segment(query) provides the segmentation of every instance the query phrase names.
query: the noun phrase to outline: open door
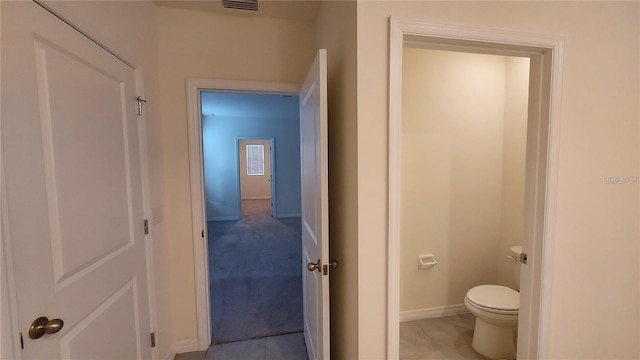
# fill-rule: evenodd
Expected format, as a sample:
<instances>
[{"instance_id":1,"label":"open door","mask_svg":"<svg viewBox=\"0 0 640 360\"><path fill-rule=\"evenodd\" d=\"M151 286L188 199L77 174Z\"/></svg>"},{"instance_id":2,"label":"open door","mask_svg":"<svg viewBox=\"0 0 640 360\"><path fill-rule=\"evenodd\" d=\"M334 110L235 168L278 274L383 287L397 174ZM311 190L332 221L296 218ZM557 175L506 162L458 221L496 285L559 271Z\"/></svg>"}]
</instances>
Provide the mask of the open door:
<instances>
[{"instance_id":1,"label":"open door","mask_svg":"<svg viewBox=\"0 0 640 360\"><path fill-rule=\"evenodd\" d=\"M328 221L328 173L327 114L327 53L325 49L320 49L300 91L300 139L301 143L302 237L303 265L305 269L303 277L304 334L309 360L330 359L329 328L329 244Z\"/></svg>"},{"instance_id":2,"label":"open door","mask_svg":"<svg viewBox=\"0 0 640 360\"><path fill-rule=\"evenodd\" d=\"M22 359L151 359L151 345L145 243L139 126L137 112L135 71L130 67L32 1L2 1L2 123L1 127L8 213L6 225L11 245L16 288L18 326L23 340Z\"/></svg>"}]
</instances>

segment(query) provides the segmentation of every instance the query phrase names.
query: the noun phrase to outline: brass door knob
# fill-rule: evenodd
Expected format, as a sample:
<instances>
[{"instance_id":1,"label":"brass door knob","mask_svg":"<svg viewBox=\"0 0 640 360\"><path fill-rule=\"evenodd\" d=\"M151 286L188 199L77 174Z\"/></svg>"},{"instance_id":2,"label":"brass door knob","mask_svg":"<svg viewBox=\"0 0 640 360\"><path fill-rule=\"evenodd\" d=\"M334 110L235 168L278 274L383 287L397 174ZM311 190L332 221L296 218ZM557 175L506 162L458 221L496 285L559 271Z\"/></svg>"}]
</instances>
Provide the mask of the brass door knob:
<instances>
[{"instance_id":1,"label":"brass door knob","mask_svg":"<svg viewBox=\"0 0 640 360\"><path fill-rule=\"evenodd\" d=\"M331 260L329 264L331 268L332 269L336 269L340 266L339 265L338 261L334 259L335 260Z\"/></svg>"},{"instance_id":2,"label":"brass door knob","mask_svg":"<svg viewBox=\"0 0 640 360\"><path fill-rule=\"evenodd\" d=\"M311 262L307 264L307 270L312 272L316 270L321 271L320 266L321 268L321 263L319 259L318 260L316 263Z\"/></svg>"},{"instance_id":3,"label":"brass door knob","mask_svg":"<svg viewBox=\"0 0 640 360\"><path fill-rule=\"evenodd\" d=\"M29 330L29 337L32 339L37 339L41 337L45 334L51 334L56 333L61 330L64 324L63 320L59 319L54 319L50 320L46 317L40 317L33 321Z\"/></svg>"}]
</instances>

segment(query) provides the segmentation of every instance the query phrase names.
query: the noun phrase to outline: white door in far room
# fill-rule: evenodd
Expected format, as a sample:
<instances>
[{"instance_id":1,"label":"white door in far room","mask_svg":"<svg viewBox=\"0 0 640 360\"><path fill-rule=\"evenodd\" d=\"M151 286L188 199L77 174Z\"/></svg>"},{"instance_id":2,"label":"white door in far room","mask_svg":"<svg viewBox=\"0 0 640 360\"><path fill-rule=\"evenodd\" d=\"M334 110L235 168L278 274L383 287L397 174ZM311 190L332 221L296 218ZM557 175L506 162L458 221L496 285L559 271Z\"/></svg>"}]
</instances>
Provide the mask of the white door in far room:
<instances>
[{"instance_id":1,"label":"white door in far room","mask_svg":"<svg viewBox=\"0 0 640 360\"><path fill-rule=\"evenodd\" d=\"M8 221L2 225L8 228L16 288L18 326L25 342L20 357L28 359L151 359L151 349L143 209L141 162L136 97L135 71L32 1L14 2L2 1L2 137ZM40 325L49 332L62 325L57 333L46 333L36 339L29 338L29 330L35 319L47 316ZM63 325L52 320L63 319Z\"/></svg>"},{"instance_id":2,"label":"white door in far room","mask_svg":"<svg viewBox=\"0 0 640 360\"><path fill-rule=\"evenodd\" d=\"M310 360L322 359L326 360L330 359L329 288L329 267L328 180L327 71L327 51L321 48L318 53L303 85L300 91L300 130L301 154L302 226L303 268L303 293L304 315L304 336Z\"/></svg>"}]
</instances>

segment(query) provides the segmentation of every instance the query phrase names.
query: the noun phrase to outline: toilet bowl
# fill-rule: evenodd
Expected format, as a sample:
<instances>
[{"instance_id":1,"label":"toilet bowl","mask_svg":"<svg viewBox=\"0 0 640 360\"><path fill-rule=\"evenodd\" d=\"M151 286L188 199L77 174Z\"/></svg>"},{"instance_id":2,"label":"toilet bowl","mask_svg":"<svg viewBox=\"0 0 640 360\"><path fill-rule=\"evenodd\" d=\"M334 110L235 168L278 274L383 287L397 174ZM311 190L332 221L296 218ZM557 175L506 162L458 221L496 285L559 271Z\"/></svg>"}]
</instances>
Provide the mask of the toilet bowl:
<instances>
[{"instance_id":1,"label":"toilet bowl","mask_svg":"<svg viewBox=\"0 0 640 360\"><path fill-rule=\"evenodd\" d=\"M465 305L476 318L476 321L472 343L472 347L479 353L490 359L516 359L517 331L519 304L520 272L520 260L522 256L522 245L510 247L510 255L506 257L513 263L512 272L515 290L505 286L495 285L482 285L474 287L467 292L464 301Z\"/></svg>"},{"instance_id":2,"label":"toilet bowl","mask_svg":"<svg viewBox=\"0 0 640 360\"><path fill-rule=\"evenodd\" d=\"M472 346L477 352L490 359L515 359L516 353L517 330L519 306L519 292L507 287L498 285L480 285L469 290L464 300L464 304L476 318Z\"/></svg>"}]
</instances>

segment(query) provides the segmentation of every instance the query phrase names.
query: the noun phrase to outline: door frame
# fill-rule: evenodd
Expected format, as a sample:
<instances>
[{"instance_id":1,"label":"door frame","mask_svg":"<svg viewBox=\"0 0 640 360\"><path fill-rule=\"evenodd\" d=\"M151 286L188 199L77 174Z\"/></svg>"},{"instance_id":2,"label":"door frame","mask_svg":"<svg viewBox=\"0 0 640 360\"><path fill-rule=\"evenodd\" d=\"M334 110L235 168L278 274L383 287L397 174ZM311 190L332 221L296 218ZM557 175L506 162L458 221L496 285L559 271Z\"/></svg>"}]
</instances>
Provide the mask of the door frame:
<instances>
[{"instance_id":1,"label":"door frame","mask_svg":"<svg viewBox=\"0 0 640 360\"><path fill-rule=\"evenodd\" d=\"M228 91L293 95L298 95L301 84L272 82L260 82L236 80L225 80L209 78L187 78L186 85L188 132L190 183L192 218L192 234L194 257L197 339L197 350L206 350L210 346L211 340L210 308L208 262L207 225L204 198L204 189L202 143L202 121L200 92L205 91Z\"/></svg>"},{"instance_id":2,"label":"door frame","mask_svg":"<svg viewBox=\"0 0 640 360\"><path fill-rule=\"evenodd\" d=\"M270 176L270 192L271 212L271 216L275 218L276 212L276 198L275 193L276 189L275 162L275 137L273 136L254 137L250 136L238 136L235 138L236 148L236 167L238 194L238 200L239 218L242 218L242 198L240 168L240 141L245 140L269 141L270 147L270 162L269 166Z\"/></svg>"},{"instance_id":3,"label":"door frame","mask_svg":"<svg viewBox=\"0 0 640 360\"><path fill-rule=\"evenodd\" d=\"M13 255L11 243L9 239L10 232L8 226L8 205L6 201L7 194L4 176L4 166L1 142L0 138L0 317L2 325L0 328L0 356L6 354L12 358L18 360L22 359L21 347L19 334L20 330L18 324L18 314L16 294L15 278L13 268ZM5 315L10 318L4 318ZM8 350L3 347L7 346Z\"/></svg>"},{"instance_id":4,"label":"door frame","mask_svg":"<svg viewBox=\"0 0 640 360\"><path fill-rule=\"evenodd\" d=\"M422 46L431 49L449 50L515 56L531 57L530 85L527 133L527 169L525 195L525 217L531 221L525 222L526 233L523 248L528 254L528 276L523 276L522 287L529 289L529 298L521 298L518 346L518 358L548 358L549 350L553 263L559 154L561 102L564 42L562 38L545 35L514 32L510 30L493 29L434 23L427 21L390 17L389 100L389 123L388 236L387 323L388 359L399 359L400 287L399 263L400 245L400 203L402 68L403 49L405 45Z\"/></svg>"}]
</instances>

